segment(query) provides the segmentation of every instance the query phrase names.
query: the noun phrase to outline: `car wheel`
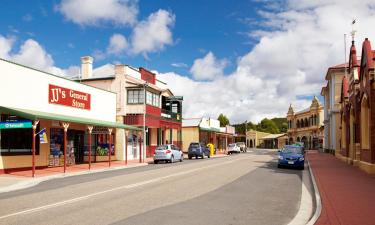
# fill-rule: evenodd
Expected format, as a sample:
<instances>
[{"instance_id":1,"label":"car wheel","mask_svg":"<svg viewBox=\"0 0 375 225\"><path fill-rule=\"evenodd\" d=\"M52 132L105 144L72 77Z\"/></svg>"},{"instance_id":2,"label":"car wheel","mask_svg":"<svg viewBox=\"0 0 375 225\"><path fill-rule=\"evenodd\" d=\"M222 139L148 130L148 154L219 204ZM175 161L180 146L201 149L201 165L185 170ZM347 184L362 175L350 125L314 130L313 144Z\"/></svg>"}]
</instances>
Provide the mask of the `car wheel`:
<instances>
[{"instance_id":1,"label":"car wheel","mask_svg":"<svg viewBox=\"0 0 375 225\"><path fill-rule=\"evenodd\" d=\"M279 168L281 168L281 165L279 164L276 166Z\"/></svg>"},{"instance_id":2,"label":"car wheel","mask_svg":"<svg viewBox=\"0 0 375 225\"><path fill-rule=\"evenodd\" d=\"M209 153L208 158L210 158L211 157Z\"/></svg>"},{"instance_id":3,"label":"car wheel","mask_svg":"<svg viewBox=\"0 0 375 225\"><path fill-rule=\"evenodd\" d=\"M302 166L301 165L300 170L304 170L304 166Z\"/></svg>"},{"instance_id":4,"label":"car wheel","mask_svg":"<svg viewBox=\"0 0 375 225\"><path fill-rule=\"evenodd\" d=\"M184 156L182 154L180 157L180 162L183 162Z\"/></svg>"},{"instance_id":5,"label":"car wheel","mask_svg":"<svg viewBox=\"0 0 375 225\"><path fill-rule=\"evenodd\" d=\"M195 158L198 159L198 155L196 155Z\"/></svg>"},{"instance_id":6,"label":"car wheel","mask_svg":"<svg viewBox=\"0 0 375 225\"><path fill-rule=\"evenodd\" d=\"M188 156L188 159L191 160L192 158L192 156Z\"/></svg>"},{"instance_id":7,"label":"car wheel","mask_svg":"<svg viewBox=\"0 0 375 225\"><path fill-rule=\"evenodd\" d=\"M170 161L170 163L174 163L174 156L172 154Z\"/></svg>"},{"instance_id":8,"label":"car wheel","mask_svg":"<svg viewBox=\"0 0 375 225\"><path fill-rule=\"evenodd\" d=\"M158 161L156 160L154 160L154 164L158 164Z\"/></svg>"}]
</instances>

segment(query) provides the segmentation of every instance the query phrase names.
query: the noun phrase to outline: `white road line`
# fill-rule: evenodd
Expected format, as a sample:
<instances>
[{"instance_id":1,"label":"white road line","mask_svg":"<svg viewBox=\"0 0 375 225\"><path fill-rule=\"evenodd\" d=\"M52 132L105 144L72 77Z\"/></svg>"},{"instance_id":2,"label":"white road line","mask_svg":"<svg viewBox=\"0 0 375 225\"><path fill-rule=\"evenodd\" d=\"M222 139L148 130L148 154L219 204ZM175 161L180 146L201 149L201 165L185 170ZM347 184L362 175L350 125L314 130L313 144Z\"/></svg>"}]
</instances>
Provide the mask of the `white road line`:
<instances>
[{"instance_id":1,"label":"white road line","mask_svg":"<svg viewBox=\"0 0 375 225\"><path fill-rule=\"evenodd\" d=\"M35 212L44 210L65 205L84 200L100 195L107 193L116 191L124 189L130 189L157 182L168 179L170 178L188 174L201 170L228 164L238 161L253 158L253 156L249 156L251 157L242 158L211 165L194 169L173 174L153 179L132 184L128 185L121 186L103 191L99 192L97 192L87 195L59 202L38 207L9 214L1 216L0 215L0 220L19 215L25 214L29 214Z\"/></svg>"}]
</instances>

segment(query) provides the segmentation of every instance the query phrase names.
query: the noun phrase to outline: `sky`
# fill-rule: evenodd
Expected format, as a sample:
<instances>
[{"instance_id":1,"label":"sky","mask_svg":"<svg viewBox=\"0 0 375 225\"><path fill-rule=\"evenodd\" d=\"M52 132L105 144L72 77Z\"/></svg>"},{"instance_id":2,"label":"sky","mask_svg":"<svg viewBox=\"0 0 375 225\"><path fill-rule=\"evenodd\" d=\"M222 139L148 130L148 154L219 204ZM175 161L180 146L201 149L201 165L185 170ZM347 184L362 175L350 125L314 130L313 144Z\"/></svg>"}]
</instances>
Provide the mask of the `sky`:
<instances>
[{"instance_id":1,"label":"sky","mask_svg":"<svg viewBox=\"0 0 375 225\"><path fill-rule=\"evenodd\" d=\"M200 117L216 117L221 113L226 114L232 124L246 121L258 122L265 117L285 117L290 103L296 111L308 108L314 95L319 97L321 89L325 83L325 77L328 67L343 63L345 59L345 51L351 44L350 31L355 30L356 49L359 53L364 37L375 41L375 0L238 0L234 1L222 0L187 1L167 0L60 0L50 1L36 0L30 1L22 0L16 1L4 0L0 9L0 57L14 61L59 75L68 77L77 74L80 64L80 57L90 55L94 57L94 68L109 64L121 63L137 67L144 67L156 73L160 80L167 82L173 93L184 97L183 118ZM352 20L357 19L353 27ZM344 33L347 39L345 47Z\"/></svg>"}]
</instances>

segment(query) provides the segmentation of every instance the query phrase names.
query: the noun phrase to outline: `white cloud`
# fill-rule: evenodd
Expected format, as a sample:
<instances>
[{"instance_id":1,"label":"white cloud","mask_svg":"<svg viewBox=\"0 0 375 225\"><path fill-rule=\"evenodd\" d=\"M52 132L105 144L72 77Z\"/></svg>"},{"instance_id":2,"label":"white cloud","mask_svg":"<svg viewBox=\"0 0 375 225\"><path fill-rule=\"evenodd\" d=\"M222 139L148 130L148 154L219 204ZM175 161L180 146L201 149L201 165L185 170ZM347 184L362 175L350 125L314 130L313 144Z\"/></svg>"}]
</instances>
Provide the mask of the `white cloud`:
<instances>
[{"instance_id":1,"label":"white cloud","mask_svg":"<svg viewBox=\"0 0 375 225\"><path fill-rule=\"evenodd\" d=\"M375 23L375 0L355 1L331 0L327 1L288 0L276 11L274 6L268 11L262 11L264 29L250 32L259 41L252 50L238 59L236 70L228 76L217 76L211 81L201 82L173 73L160 74L161 79L166 81L175 94L184 96L184 117L199 117L208 112L210 116L216 117L221 113L227 114L232 122L241 122L245 120L250 120L256 122L265 117L285 116L291 102L296 112L310 106L311 100L305 96L319 95L321 88L325 83L325 75L328 67L334 65L342 63L344 59L344 46L343 35L351 31L351 19L356 17L357 23L354 28L358 31L356 37L357 52L360 52L362 42L366 36L375 43L375 29L372 28ZM203 74L209 70L203 70L198 74ZM348 48L350 43L348 39Z\"/></svg>"},{"instance_id":2,"label":"white cloud","mask_svg":"<svg viewBox=\"0 0 375 225\"><path fill-rule=\"evenodd\" d=\"M201 58L195 60L192 67L191 67L190 71L195 79L198 80L212 80L223 75L223 71L229 62L225 59L220 60L216 59L216 58L212 52L208 52L205 57Z\"/></svg>"},{"instance_id":3,"label":"white cloud","mask_svg":"<svg viewBox=\"0 0 375 225\"><path fill-rule=\"evenodd\" d=\"M54 65L54 61L51 55L47 53L45 49L36 41L32 39L26 40L20 47L19 51L12 54L14 47L15 37L7 38L0 35L0 58L3 58L9 60L37 69L61 76L72 76L78 74L79 67L75 66L71 66L66 69L59 68Z\"/></svg>"},{"instance_id":4,"label":"white cloud","mask_svg":"<svg viewBox=\"0 0 375 225\"><path fill-rule=\"evenodd\" d=\"M131 44L132 46L131 50L133 54L137 54L141 53L145 54L158 51L163 50L165 46L173 44L173 39L171 29L173 27L175 20L175 15L165 10L160 9L156 12L149 15L147 19L138 23L134 28L131 38Z\"/></svg>"},{"instance_id":5,"label":"white cloud","mask_svg":"<svg viewBox=\"0 0 375 225\"><path fill-rule=\"evenodd\" d=\"M9 58L9 55L12 48L13 42L14 44L15 39L12 37L7 38L0 35L0 58Z\"/></svg>"},{"instance_id":6,"label":"white cloud","mask_svg":"<svg viewBox=\"0 0 375 225\"><path fill-rule=\"evenodd\" d=\"M177 63L172 63L171 66L178 68L187 68L188 66L188 65L184 63L179 62Z\"/></svg>"},{"instance_id":7,"label":"white cloud","mask_svg":"<svg viewBox=\"0 0 375 225\"><path fill-rule=\"evenodd\" d=\"M110 39L109 45L107 48L107 53L110 54L115 54L115 55L119 54L124 53L125 49L129 48L128 47L128 43L126 39L123 35L119 34L113 34Z\"/></svg>"},{"instance_id":8,"label":"white cloud","mask_svg":"<svg viewBox=\"0 0 375 225\"><path fill-rule=\"evenodd\" d=\"M94 26L109 22L117 25L126 26L130 25L131 26L135 24L137 20L138 10L137 0L62 0L61 4L56 7L67 19L77 24L82 25L94 25Z\"/></svg>"}]
</instances>

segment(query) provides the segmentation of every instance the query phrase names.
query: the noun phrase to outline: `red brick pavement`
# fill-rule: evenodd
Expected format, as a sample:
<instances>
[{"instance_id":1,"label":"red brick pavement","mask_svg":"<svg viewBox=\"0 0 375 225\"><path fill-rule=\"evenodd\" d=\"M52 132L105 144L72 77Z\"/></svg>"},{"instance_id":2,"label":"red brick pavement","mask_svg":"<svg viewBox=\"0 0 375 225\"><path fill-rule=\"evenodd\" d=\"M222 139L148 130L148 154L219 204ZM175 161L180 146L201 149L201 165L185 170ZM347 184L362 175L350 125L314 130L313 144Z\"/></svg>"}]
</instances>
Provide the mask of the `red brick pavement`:
<instances>
[{"instance_id":1,"label":"red brick pavement","mask_svg":"<svg viewBox=\"0 0 375 225\"><path fill-rule=\"evenodd\" d=\"M319 153L315 151L309 151L307 156L311 166L318 186L322 201L322 211L318 221L314 224L321 225L334 225L338 224L345 225L375 225L375 176L369 175L355 167L347 164L341 161L332 155L324 153Z\"/></svg>"}]
</instances>

